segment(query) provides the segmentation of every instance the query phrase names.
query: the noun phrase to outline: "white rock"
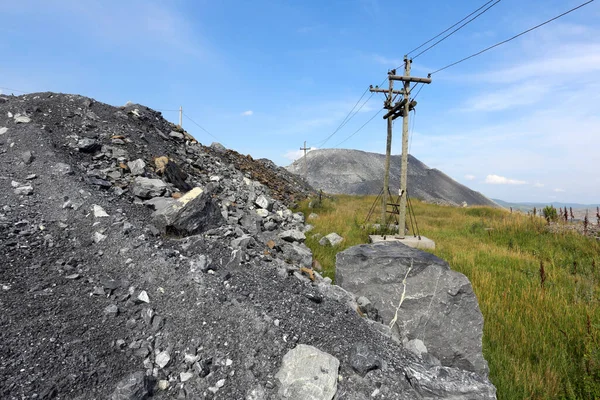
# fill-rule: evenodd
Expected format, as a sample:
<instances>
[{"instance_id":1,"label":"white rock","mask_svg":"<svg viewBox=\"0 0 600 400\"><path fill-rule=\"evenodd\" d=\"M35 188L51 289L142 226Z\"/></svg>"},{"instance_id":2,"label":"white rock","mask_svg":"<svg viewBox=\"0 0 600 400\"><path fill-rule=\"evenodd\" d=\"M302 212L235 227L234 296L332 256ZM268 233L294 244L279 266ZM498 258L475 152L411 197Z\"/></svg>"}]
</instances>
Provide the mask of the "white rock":
<instances>
[{"instance_id":1,"label":"white rock","mask_svg":"<svg viewBox=\"0 0 600 400\"><path fill-rule=\"evenodd\" d=\"M340 244L343 240L341 236L334 232L327 235L320 239L319 243L323 246L331 245L332 246L336 246Z\"/></svg>"},{"instance_id":2,"label":"white rock","mask_svg":"<svg viewBox=\"0 0 600 400\"><path fill-rule=\"evenodd\" d=\"M28 116L18 114L14 117L15 123L27 123L31 122L31 120Z\"/></svg>"},{"instance_id":3,"label":"white rock","mask_svg":"<svg viewBox=\"0 0 600 400\"><path fill-rule=\"evenodd\" d=\"M185 382L193 378L194 374L189 372L181 372L180 375L180 380L181 382Z\"/></svg>"},{"instance_id":4,"label":"white rock","mask_svg":"<svg viewBox=\"0 0 600 400\"><path fill-rule=\"evenodd\" d=\"M12 182L11 180L11 186L14 188L20 187L21 185L22 184L18 182L13 180Z\"/></svg>"},{"instance_id":5,"label":"white rock","mask_svg":"<svg viewBox=\"0 0 600 400\"><path fill-rule=\"evenodd\" d=\"M109 216L106 212L101 206L93 204L93 209L94 217L97 218L109 217Z\"/></svg>"},{"instance_id":6,"label":"white rock","mask_svg":"<svg viewBox=\"0 0 600 400\"><path fill-rule=\"evenodd\" d=\"M261 208L256 210L257 215L258 215L263 218L265 218L269 215L269 211L267 209L263 209Z\"/></svg>"},{"instance_id":7,"label":"white rock","mask_svg":"<svg viewBox=\"0 0 600 400\"><path fill-rule=\"evenodd\" d=\"M1 135L5 134L8 130L9 129L5 127L1 127L3 128L0 128L0 135Z\"/></svg>"},{"instance_id":8,"label":"white rock","mask_svg":"<svg viewBox=\"0 0 600 400\"><path fill-rule=\"evenodd\" d=\"M97 243L104 241L107 237L107 236L102 234L99 232L95 232L93 235L93 240L96 244Z\"/></svg>"},{"instance_id":9,"label":"white rock","mask_svg":"<svg viewBox=\"0 0 600 400\"><path fill-rule=\"evenodd\" d=\"M339 360L333 356L318 349L312 346L301 344L287 352L283 358L281 367L275 376L281 383L278 393L281 398L315 400L331 400L337 391Z\"/></svg>"},{"instance_id":10,"label":"white rock","mask_svg":"<svg viewBox=\"0 0 600 400\"><path fill-rule=\"evenodd\" d=\"M155 362L155 364L160 368L164 368L169 363L170 359L170 354L165 351L163 351L156 355Z\"/></svg>"},{"instance_id":11,"label":"white rock","mask_svg":"<svg viewBox=\"0 0 600 400\"><path fill-rule=\"evenodd\" d=\"M132 175L143 175L145 171L146 163L141 159L136 159L136 160L128 162L127 165Z\"/></svg>"},{"instance_id":12,"label":"white rock","mask_svg":"<svg viewBox=\"0 0 600 400\"><path fill-rule=\"evenodd\" d=\"M159 390L163 390L163 391L168 389L170 385L168 380L159 380L158 385Z\"/></svg>"},{"instance_id":13,"label":"white rock","mask_svg":"<svg viewBox=\"0 0 600 400\"><path fill-rule=\"evenodd\" d=\"M146 303L150 303L150 300L148 295L146 291L144 290L138 294L137 299L141 302Z\"/></svg>"},{"instance_id":14,"label":"white rock","mask_svg":"<svg viewBox=\"0 0 600 400\"><path fill-rule=\"evenodd\" d=\"M420 339L415 339L408 341L404 346L405 348L414 354L420 357L421 355L426 353L428 352L427 348L424 344Z\"/></svg>"},{"instance_id":15,"label":"white rock","mask_svg":"<svg viewBox=\"0 0 600 400\"><path fill-rule=\"evenodd\" d=\"M222 379L218 381L217 380L216 386L217 388L221 388L225 385L226 379Z\"/></svg>"},{"instance_id":16,"label":"white rock","mask_svg":"<svg viewBox=\"0 0 600 400\"><path fill-rule=\"evenodd\" d=\"M210 181L215 182L220 182L220 179L222 179L218 176L215 175L210 177Z\"/></svg>"}]
</instances>

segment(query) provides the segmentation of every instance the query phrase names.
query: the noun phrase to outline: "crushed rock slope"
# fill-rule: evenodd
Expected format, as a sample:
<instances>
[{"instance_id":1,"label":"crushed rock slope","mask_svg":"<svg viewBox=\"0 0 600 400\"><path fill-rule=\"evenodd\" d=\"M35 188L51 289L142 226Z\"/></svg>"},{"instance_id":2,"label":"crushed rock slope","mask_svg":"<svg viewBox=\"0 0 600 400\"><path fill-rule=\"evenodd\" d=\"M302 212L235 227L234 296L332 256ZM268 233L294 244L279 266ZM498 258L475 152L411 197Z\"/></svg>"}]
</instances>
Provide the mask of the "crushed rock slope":
<instances>
[{"instance_id":1,"label":"crushed rock slope","mask_svg":"<svg viewBox=\"0 0 600 400\"><path fill-rule=\"evenodd\" d=\"M47 93L0 98L0 326L0 398L87 399L97 398L128 399L158 398L277 399L281 384L276 377L285 354L299 344L308 344L339 359L337 399L495 398L495 389L486 378L465 371L429 365L405 351L348 306L353 298L317 275L314 282L299 272L307 249L300 241L289 243L290 231L308 231L302 215L294 214L285 205L308 194L309 190L267 164L252 168L253 160L216 146L204 147L163 119L159 113L136 104L116 108L81 96ZM186 185L203 188L206 202L218 206L223 218L222 225L193 235L163 235L153 223L152 208L171 199ZM357 343L366 348L378 367L364 375L356 373ZM132 195L134 186L150 180L161 183L150 188L163 194L144 200ZM168 156L178 167L170 178L160 174L154 157Z\"/></svg>"},{"instance_id":2,"label":"crushed rock slope","mask_svg":"<svg viewBox=\"0 0 600 400\"><path fill-rule=\"evenodd\" d=\"M307 153L308 182L316 189L321 189L328 193L337 194L353 194L357 195L378 194L382 188L385 159L385 155L356 150L336 149L318 149ZM496 203L479 193L457 182L439 170L430 168L409 153L408 170L408 181L409 195L431 203L447 205L461 205L464 201L469 205L481 205L499 207ZM398 193L400 172L401 155L392 155L390 163L390 189L392 193ZM298 174L303 174L304 168L304 159L300 158L286 168L291 172Z\"/></svg>"}]
</instances>

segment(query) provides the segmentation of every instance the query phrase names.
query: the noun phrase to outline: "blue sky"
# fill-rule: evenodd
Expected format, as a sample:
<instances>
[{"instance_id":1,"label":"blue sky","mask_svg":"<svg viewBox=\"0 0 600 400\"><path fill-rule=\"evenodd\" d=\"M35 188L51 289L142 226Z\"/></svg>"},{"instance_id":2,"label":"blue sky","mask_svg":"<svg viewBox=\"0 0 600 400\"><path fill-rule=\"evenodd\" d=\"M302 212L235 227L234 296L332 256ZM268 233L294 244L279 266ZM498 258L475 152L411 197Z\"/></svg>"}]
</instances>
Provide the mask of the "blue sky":
<instances>
[{"instance_id":1,"label":"blue sky","mask_svg":"<svg viewBox=\"0 0 600 400\"><path fill-rule=\"evenodd\" d=\"M485 0L427 1L412 4L380 0L213 1L91 0L0 1L0 86L29 92L46 91L81 94L118 106L130 100L153 108L171 110L183 106L185 113L229 147L257 158L268 157L280 165L289 164L305 141L314 146L333 132L369 84L380 84L389 69L400 65L404 54L484 4ZM420 92L409 153L487 196L512 201L563 201L587 203L600 203L600 2L594 2L580 10L490 52L434 75L432 83ZM580 4L584 0L503 0L485 14L413 62L413 75L421 76L515 34ZM339 147L384 153L385 149L386 122L379 116ZM357 115L323 147L333 147L351 135L382 107L382 96L373 96ZM215 140L184 117L184 127L205 145ZM392 153L400 154L401 124L397 124ZM178 112L164 111L165 117L177 123Z\"/></svg>"}]
</instances>

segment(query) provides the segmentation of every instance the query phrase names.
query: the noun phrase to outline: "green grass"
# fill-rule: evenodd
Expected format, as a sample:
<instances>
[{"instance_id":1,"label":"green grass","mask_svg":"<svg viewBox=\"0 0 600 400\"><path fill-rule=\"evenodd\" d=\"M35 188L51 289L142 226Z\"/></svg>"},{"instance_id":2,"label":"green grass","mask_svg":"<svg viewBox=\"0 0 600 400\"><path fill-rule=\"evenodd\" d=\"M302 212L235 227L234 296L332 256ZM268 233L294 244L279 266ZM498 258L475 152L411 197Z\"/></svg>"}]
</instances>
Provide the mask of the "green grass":
<instances>
[{"instance_id":1,"label":"green grass","mask_svg":"<svg viewBox=\"0 0 600 400\"><path fill-rule=\"evenodd\" d=\"M471 281L484 317L483 351L490 367L490 380L498 387L498 399L600 399L600 242L573 232L551 233L546 230L544 220L502 210L482 207L457 208L432 205L414 201L413 205L421 233L437 242L434 254L446 260L454 270L464 273ZM354 245L368 242L368 235L361 227L375 197L340 196L324 201L320 208L308 209L308 200L298 207L307 216L314 211L320 218L308 221L316 227L307 236L307 244L323 267L325 276L335 277L335 253ZM337 248L319 246L317 236L335 232L346 239ZM540 262L544 263L546 279L543 289L540 283Z\"/></svg>"}]
</instances>

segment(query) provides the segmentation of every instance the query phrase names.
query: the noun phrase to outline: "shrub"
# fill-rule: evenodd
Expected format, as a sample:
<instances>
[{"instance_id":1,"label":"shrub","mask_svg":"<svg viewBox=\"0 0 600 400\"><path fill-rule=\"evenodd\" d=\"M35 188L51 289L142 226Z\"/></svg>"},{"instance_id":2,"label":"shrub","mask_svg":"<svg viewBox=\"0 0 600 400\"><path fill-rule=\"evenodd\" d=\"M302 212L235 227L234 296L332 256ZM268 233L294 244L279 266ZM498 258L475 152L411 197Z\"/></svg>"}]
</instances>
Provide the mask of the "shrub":
<instances>
[{"instance_id":1,"label":"shrub","mask_svg":"<svg viewBox=\"0 0 600 400\"><path fill-rule=\"evenodd\" d=\"M558 215L557 211L555 207L551 205L544 207L543 211L543 215L545 219L546 219L548 223L557 221L558 217Z\"/></svg>"}]
</instances>

